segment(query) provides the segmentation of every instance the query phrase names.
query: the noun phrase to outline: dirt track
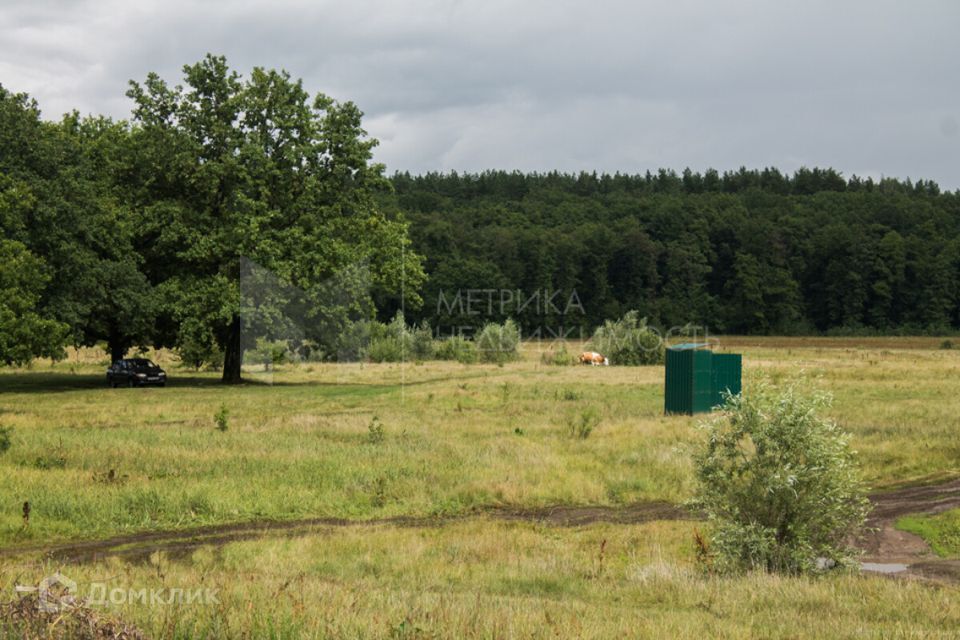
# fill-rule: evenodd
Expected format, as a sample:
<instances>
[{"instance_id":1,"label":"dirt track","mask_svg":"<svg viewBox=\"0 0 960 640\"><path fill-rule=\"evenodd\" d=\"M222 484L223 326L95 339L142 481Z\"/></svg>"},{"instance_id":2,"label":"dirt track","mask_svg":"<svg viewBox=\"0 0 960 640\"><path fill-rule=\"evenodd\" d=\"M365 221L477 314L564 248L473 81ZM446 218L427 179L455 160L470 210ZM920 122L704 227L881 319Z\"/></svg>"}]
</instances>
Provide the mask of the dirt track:
<instances>
[{"instance_id":1,"label":"dirt track","mask_svg":"<svg viewBox=\"0 0 960 640\"><path fill-rule=\"evenodd\" d=\"M404 516L367 520L351 520L335 518L317 518L289 521L264 521L210 526L191 529L145 532L96 540L55 545L37 545L0 549L0 558L36 554L42 554L59 561L68 563L89 562L108 557L124 557L132 560L145 559L155 552L163 551L170 557L181 557L202 546L209 545L219 546L231 542L254 539L265 536L293 536L304 535L335 527L368 527L379 526L424 527L438 526L471 518L485 517L498 520L540 522L548 525L564 527L585 525L598 522L632 524L652 521L691 518L685 511L667 502L657 501L629 505L621 507L593 506L562 506L528 509L503 507L486 509L472 514L443 517L410 517Z\"/></svg>"},{"instance_id":2,"label":"dirt track","mask_svg":"<svg viewBox=\"0 0 960 640\"><path fill-rule=\"evenodd\" d=\"M897 530L894 525L897 519L907 514L934 514L960 507L960 478L945 483L900 489L870 496L874 506L867 523L868 531L858 542L864 550L864 562L887 564L900 564L909 565L906 574L925 578L960 582L960 561L945 560L935 555L923 539L917 535Z\"/></svg>"},{"instance_id":3,"label":"dirt track","mask_svg":"<svg viewBox=\"0 0 960 640\"><path fill-rule=\"evenodd\" d=\"M445 517L398 517L359 521L334 518L316 518L284 522L266 521L210 526L187 530L144 532L100 540L53 545L38 545L0 550L0 558L40 554L65 563L89 562L108 557L123 557L133 561L144 560L156 551L164 552L171 558L183 557L199 547L208 545L219 546L230 542L254 539L265 536L295 536L315 533L337 527L365 527L380 526L425 527L439 526L472 518L536 522L559 527L581 526L599 522L633 524L659 520L696 519L695 515L667 502L645 502L618 507L598 506L560 506L530 509L510 508L492 508L465 515ZM940 484L907 488L870 495L874 508L868 522L868 532L857 542L865 551L864 561L882 564L901 563L910 566L903 574L939 580L960 581L960 562L937 558L920 537L894 529L895 520L903 515L919 513L930 514L960 507L960 478Z\"/></svg>"}]
</instances>

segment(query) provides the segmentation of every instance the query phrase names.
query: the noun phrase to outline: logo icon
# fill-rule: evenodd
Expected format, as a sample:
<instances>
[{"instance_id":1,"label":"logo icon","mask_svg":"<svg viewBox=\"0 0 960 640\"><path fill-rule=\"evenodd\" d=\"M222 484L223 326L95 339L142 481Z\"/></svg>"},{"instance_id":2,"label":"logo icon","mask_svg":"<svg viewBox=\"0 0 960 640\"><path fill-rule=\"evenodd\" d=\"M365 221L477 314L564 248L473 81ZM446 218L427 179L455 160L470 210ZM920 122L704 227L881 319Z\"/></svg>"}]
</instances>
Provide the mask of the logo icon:
<instances>
[{"instance_id":1,"label":"logo icon","mask_svg":"<svg viewBox=\"0 0 960 640\"><path fill-rule=\"evenodd\" d=\"M18 593L25 593L38 592L38 607L41 612L56 613L72 608L76 605L77 583L59 572L43 578L37 587L17 585L15 589Z\"/></svg>"}]
</instances>

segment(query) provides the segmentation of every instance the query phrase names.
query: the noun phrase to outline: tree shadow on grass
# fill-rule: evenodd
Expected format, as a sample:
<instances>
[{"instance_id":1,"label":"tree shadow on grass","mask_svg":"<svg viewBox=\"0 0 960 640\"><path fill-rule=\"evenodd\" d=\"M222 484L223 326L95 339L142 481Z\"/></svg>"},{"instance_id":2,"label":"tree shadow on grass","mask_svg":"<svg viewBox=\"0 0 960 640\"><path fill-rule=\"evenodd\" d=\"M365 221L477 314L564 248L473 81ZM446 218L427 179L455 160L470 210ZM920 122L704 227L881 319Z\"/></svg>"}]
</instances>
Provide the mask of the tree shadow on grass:
<instances>
[{"instance_id":1,"label":"tree shadow on grass","mask_svg":"<svg viewBox=\"0 0 960 640\"><path fill-rule=\"evenodd\" d=\"M73 373L62 371L27 371L0 373L0 396L7 394L54 393L100 389L120 393L127 391L134 392L152 390L162 393L189 388L210 388L233 389L254 388L293 388L314 387L320 389L341 389L350 394L381 394L407 387L414 387L460 380L496 378L512 372L481 372L434 377L398 382L364 382L320 380L286 381L263 380L247 375L241 384L227 385L221 383L219 373L200 375L192 372L186 373L171 372L164 388L154 386L132 389L112 389L106 380L105 374Z\"/></svg>"},{"instance_id":2,"label":"tree shadow on grass","mask_svg":"<svg viewBox=\"0 0 960 640\"><path fill-rule=\"evenodd\" d=\"M103 374L82 374L59 372L19 372L10 374L0 374L0 394L27 393L53 393L99 389L118 392L155 390L159 392L167 392L178 389L203 387L207 388L280 387L309 386L312 382L270 382L248 379L238 385L225 385L220 382L219 374L209 376L173 374L169 377L165 387L150 386L137 388L130 390L124 388L112 389Z\"/></svg>"},{"instance_id":3,"label":"tree shadow on grass","mask_svg":"<svg viewBox=\"0 0 960 640\"><path fill-rule=\"evenodd\" d=\"M15 393L45 393L64 392L97 389L112 390L104 374L83 374L59 372L18 372L9 374L0 374L0 394ZM213 386L219 384L219 378L194 376L182 377L178 376L172 377L165 388L176 387Z\"/></svg>"}]
</instances>

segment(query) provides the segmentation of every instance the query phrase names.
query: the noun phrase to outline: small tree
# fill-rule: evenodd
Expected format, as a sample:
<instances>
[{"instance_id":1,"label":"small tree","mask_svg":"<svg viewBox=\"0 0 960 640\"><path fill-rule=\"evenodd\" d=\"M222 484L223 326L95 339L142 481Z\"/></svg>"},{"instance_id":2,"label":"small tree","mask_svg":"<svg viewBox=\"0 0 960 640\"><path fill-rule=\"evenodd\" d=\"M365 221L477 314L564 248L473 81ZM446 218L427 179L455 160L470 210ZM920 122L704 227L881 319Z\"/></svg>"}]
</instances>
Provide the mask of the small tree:
<instances>
[{"instance_id":1,"label":"small tree","mask_svg":"<svg viewBox=\"0 0 960 640\"><path fill-rule=\"evenodd\" d=\"M265 338L257 338L255 348L249 352L250 361L263 365L266 372L273 367L284 363L291 359L291 354L288 343L283 340L276 340L272 341Z\"/></svg>"},{"instance_id":2,"label":"small tree","mask_svg":"<svg viewBox=\"0 0 960 640\"><path fill-rule=\"evenodd\" d=\"M463 364L472 364L477 362L478 356L476 345L471 341L461 336L451 336L451 337L438 341L435 351L436 358L440 360L455 360Z\"/></svg>"},{"instance_id":3,"label":"small tree","mask_svg":"<svg viewBox=\"0 0 960 640\"><path fill-rule=\"evenodd\" d=\"M647 325L646 318L639 318L637 311L630 311L617 321L608 320L596 330L590 342L594 349L608 358L611 364L632 366L660 364L664 362L665 348L661 336Z\"/></svg>"},{"instance_id":4,"label":"small tree","mask_svg":"<svg viewBox=\"0 0 960 640\"><path fill-rule=\"evenodd\" d=\"M708 559L719 572L758 569L774 572L801 573L816 570L819 558L844 566L856 557L847 542L862 526L870 507L847 434L834 423L818 414L830 404L826 394L803 394L794 384L779 392L760 382L745 396L734 396L727 399L726 411L701 425L708 437L694 456L697 488L693 504L707 515L712 534Z\"/></svg>"},{"instance_id":5,"label":"small tree","mask_svg":"<svg viewBox=\"0 0 960 640\"><path fill-rule=\"evenodd\" d=\"M519 358L520 331L513 319L507 319L503 324L489 323L484 326L475 340L480 357L484 362L496 362L500 363Z\"/></svg>"}]
</instances>

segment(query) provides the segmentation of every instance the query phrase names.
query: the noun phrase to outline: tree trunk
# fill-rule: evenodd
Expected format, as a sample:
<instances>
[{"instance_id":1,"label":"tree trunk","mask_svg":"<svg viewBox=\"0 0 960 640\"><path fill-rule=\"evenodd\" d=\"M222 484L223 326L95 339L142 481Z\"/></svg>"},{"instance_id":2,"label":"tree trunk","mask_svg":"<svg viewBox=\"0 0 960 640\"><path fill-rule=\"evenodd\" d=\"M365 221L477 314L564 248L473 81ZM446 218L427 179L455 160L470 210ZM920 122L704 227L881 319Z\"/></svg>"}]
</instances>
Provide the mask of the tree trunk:
<instances>
[{"instance_id":1,"label":"tree trunk","mask_svg":"<svg viewBox=\"0 0 960 640\"><path fill-rule=\"evenodd\" d=\"M125 344L118 338L111 337L108 341L108 347L110 354L111 364L123 358L128 350Z\"/></svg>"},{"instance_id":2,"label":"tree trunk","mask_svg":"<svg viewBox=\"0 0 960 640\"><path fill-rule=\"evenodd\" d=\"M244 351L242 341L242 323L239 315L235 315L232 320L228 329L227 338L224 348L224 362L222 376L222 382L226 384L236 384L242 382L241 372Z\"/></svg>"}]
</instances>

